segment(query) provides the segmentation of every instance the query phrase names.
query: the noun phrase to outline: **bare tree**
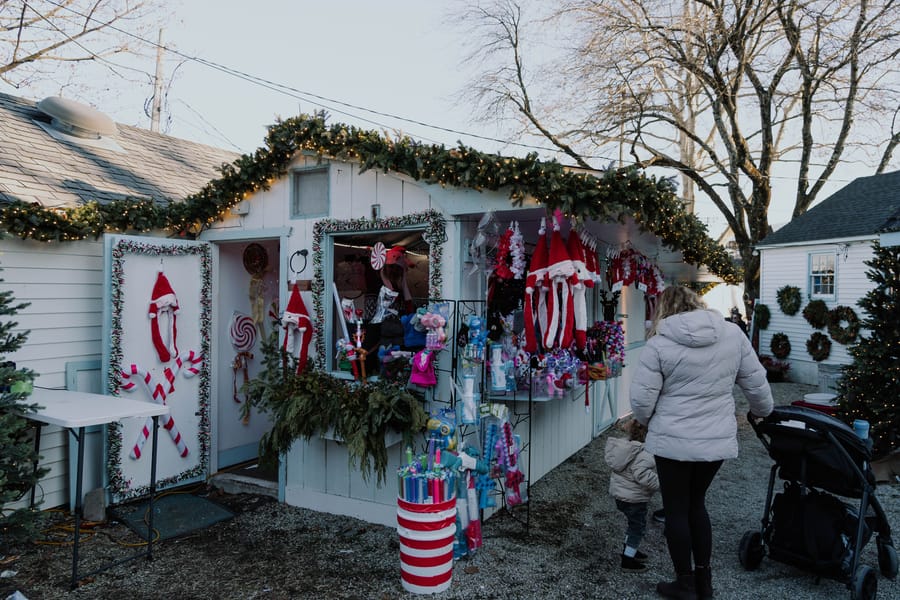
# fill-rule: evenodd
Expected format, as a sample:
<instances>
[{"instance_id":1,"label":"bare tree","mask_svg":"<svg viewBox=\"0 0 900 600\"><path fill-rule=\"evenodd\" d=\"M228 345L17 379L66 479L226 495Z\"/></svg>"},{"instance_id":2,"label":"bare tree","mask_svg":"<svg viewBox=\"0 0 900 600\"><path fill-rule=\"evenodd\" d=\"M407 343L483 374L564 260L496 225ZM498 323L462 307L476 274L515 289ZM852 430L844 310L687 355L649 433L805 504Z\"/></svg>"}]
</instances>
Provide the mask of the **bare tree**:
<instances>
[{"instance_id":1,"label":"bare tree","mask_svg":"<svg viewBox=\"0 0 900 600\"><path fill-rule=\"evenodd\" d=\"M523 131L542 136L581 167L602 167L615 147L626 148L633 164L669 169L680 175L685 198L691 205L695 188L715 205L733 230L743 264L746 290L755 298L758 292L759 262L752 248L769 233L768 215L771 202L793 202L792 214L797 217L809 208L843 159L865 153L874 173L885 170L900 139L900 127L896 122L900 96L896 63L900 49L900 0L642 0L571 0L529 20L524 17L525 0L486 0L467 7L464 27L481 35L468 60L479 61L478 76L466 91L480 115L517 116ZM796 180L794 191L773 193L773 175L776 171ZM527 45L539 40L550 60L526 64ZM537 28L549 33L550 40L522 35Z\"/></svg>"},{"instance_id":2,"label":"bare tree","mask_svg":"<svg viewBox=\"0 0 900 600\"><path fill-rule=\"evenodd\" d=\"M158 0L131 1L127 0L0 0L0 80L17 89L35 87L50 81L59 87L67 76L64 69L79 63L92 62L101 64L115 75L128 77L128 68L114 63L113 58L128 54L152 55L154 50L140 39L154 39L164 13Z\"/></svg>"}]
</instances>

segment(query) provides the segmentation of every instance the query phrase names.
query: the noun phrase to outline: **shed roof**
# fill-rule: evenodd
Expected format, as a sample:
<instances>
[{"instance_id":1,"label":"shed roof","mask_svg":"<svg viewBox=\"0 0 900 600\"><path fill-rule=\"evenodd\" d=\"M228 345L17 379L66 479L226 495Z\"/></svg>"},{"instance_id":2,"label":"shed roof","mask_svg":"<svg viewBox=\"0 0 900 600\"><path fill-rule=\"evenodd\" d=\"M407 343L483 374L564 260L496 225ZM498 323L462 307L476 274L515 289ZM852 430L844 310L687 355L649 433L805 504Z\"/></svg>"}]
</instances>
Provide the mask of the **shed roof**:
<instances>
[{"instance_id":1,"label":"shed roof","mask_svg":"<svg viewBox=\"0 0 900 600\"><path fill-rule=\"evenodd\" d=\"M881 231L900 228L900 171L858 178L763 240L758 247L823 240L870 236L874 237Z\"/></svg>"},{"instance_id":2,"label":"shed roof","mask_svg":"<svg viewBox=\"0 0 900 600\"><path fill-rule=\"evenodd\" d=\"M39 123L49 123L49 117L37 109L34 101L0 93L0 202L9 201L37 202L46 207L70 206L94 200L103 203L128 197L149 199L163 203L181 199L198 191L211 180L221 175L216 168L237 158L237 153L153 132L133 126L117 124L118 133L111 144L106 145L75 140L60 140L50 135Z\"/></svg>"}]
</instances>

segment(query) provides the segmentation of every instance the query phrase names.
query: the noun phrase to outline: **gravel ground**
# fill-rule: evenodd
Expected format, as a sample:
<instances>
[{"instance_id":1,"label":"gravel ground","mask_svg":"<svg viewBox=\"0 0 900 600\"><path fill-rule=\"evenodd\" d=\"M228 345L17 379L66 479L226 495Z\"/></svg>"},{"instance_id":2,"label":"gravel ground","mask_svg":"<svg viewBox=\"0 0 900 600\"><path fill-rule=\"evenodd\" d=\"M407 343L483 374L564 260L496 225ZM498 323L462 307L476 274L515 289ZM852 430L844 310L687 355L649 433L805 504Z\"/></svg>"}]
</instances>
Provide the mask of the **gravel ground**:
<instances>
[{"instance_id":1,"label":"gravel ground","mask_svg":"<svg viewBox=\"0 0 900 600\"><path fill-rule=\"evenodd\" d=\"M39 546L20 555L0 557L0 599L18 590L28 600L57 598L100 599L286 599L290 598L387 599L413 598L400 585L397 531L352 519L290 507L261 496L221 494L211 490L210 496L238 513L235 518L180 539L159 543L153 562L133 561L103 572L69 593L71 550L70 546ZM648 572L633 574L620 572L619 559L625 524L607 493L608 471L602 457L606 437L617 432L602 435L532 486L529 529L509 514L501 513L484 522L484 548L473 558L455 563L451 589L433 596L438 599L497 598L521 599L592 598L609 599L654 598L656 582L673 577L660 524L651 523L641 549L650 555ZM791 598L795 600L850 597L844 583L826 579L817 582L811 574L765 558L758 570L749 573L740 566L736 552L743 532L760 527L770 460L744 418L740 417L741 458L726 462L708 494L714 534L713 573L716 599ZM124 554L121 544L140 540L120 523L101 526L83 546L84 568L90 568L90 559L107 560ZM895 527L900 513L900 486L882 483L876 494ZM814 388L785 382L773 385L777 404L788 404ZM900 584L878 576L879 598L900 598ZM862 561L878 570L874 539L866 546ZM746 403L739 399L738 415L746 414ZM658 496L650 508L659 508Z\"/></svg>"}]
</instances>

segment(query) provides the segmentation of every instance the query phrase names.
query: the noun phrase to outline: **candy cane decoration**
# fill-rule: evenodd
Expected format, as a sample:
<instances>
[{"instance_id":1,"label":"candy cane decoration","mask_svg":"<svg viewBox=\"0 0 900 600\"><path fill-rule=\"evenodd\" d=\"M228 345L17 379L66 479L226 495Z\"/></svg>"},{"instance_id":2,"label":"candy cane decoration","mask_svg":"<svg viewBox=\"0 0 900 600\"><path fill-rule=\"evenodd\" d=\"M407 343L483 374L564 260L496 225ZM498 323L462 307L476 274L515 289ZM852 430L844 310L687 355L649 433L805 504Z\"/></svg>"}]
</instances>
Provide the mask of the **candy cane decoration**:
<instances>
[{"instance_id":1,"label":"candy cane decoration","mask_svg":"<svg viewBox=\"0 0 900 600\"><path fill-rule=\"evenodd\" d=\"M121 371L121 375L123 382L122 388L131 393L138 385L131 379L139 377L153 400L160 404L166 404L167 394L165 387L155 379L151 373L135 364L131 364L129 369ZM165 368L164 375L170 386L169 392L174 391L174 380L184 364L190 365L186 371L186 378L197 374L199 370L195 365L202 361L202 356L197 356L191 351L187 362L178 357L176 359L176 368L173 372L170 368ZM173 441L181 457L186 457L189 451L178 429L172 416L168 413L165 417L163 425ZM145 422L133 447L130 456L135 459L140 459L143 445L149 437L152 424L152 418L148 418Z\"/></svg>"}]
</instances>

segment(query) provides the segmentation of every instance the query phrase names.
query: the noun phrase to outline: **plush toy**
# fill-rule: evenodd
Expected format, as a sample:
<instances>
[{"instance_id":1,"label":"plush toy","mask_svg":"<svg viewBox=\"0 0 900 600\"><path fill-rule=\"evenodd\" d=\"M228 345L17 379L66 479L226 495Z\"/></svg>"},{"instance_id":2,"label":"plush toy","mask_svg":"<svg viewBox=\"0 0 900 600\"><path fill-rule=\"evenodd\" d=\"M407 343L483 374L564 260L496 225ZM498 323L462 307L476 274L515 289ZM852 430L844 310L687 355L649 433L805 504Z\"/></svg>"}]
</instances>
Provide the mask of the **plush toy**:
<instances>
[{"instance_id":1,"label":"plush toy","mask_svg":"<svg viewBox=\"0 0 900 600\"><path fill-rule=\"evenodd\" d=\"M427 332L426 337L426 347L436 350L442 349L446 338L446 334L444 328L446 324L446 320L441 314L434 312L427 312L419 318L419 323L426 328Z\"/></svg>"}]
</instances>

